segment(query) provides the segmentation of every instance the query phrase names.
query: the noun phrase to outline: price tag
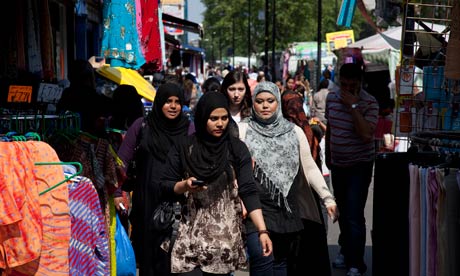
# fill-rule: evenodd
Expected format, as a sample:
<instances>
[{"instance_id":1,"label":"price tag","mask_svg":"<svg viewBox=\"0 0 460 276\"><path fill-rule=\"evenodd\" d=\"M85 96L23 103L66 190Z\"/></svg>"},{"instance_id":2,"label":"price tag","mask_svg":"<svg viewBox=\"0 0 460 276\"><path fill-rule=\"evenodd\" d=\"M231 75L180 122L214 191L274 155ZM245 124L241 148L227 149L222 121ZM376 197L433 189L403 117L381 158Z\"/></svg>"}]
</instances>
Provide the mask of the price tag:
<instances>
[{"instance_id":1,"label":"price tag","mask_svg":"<svg viewBox=\"0 0 460 276\"><path fill-rule=\"evenodd\" d=\"M62 95L63 90L62 88L55 84L44 83L40 83L40 84L37 97L37 102L48 103L56 103L58 102Z\"/></svg>"},{"instance_id":2,"label":"price tag","mask_svg":"<svg viewBox=\"0 0 460 276\"><path fill-rule=\"evenodd\" d=\"M23 103L28 102L26 103L31 103L32 95L32 86L27 86L11 85L10 84L8 93L7 102L12 103Z\"/></svg>"}]
</instances>

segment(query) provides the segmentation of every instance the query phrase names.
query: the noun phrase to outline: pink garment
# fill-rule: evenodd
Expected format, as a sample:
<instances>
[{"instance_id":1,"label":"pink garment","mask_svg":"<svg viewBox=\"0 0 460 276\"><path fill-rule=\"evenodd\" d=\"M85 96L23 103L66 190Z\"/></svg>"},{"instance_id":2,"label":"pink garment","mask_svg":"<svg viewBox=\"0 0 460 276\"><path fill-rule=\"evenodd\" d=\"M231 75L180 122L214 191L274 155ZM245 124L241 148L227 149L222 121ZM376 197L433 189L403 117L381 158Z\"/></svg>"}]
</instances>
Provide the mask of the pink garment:
<instances>
[{"instance_id":1,"label":"pink garment","mask_svg":"<svg viewBox=\"0 0 460 276\"><path fill-rule=\"evenodd\" d=\"M437 223L438 227L437 236L438 249L437 262L437 275L447 275L447 258L448 250L447 252L449 242L447 238L448 237L447 226L447 216L446 187L444 177L444 171L441 169L437 169L436 172L437 176L437 180L439 184L439 189L438 206L437 204L438 212Z\"/></svg>"},{"instance_id":2,"label":"pink garment","mask_svg":"<svg viewBox=\"0 0 460 276\"><path fill-rule=\"evenodd\" d=\"M427 208L427 275L432 276L437 276L437 261L438 257L437 234L438 225L437 222L438 208L439 186L436 173L437 168L431 168L428 170L427 181L427 193L428 197Z\"/></svg>"},{"instance_id":3,"label":"pink garment","mask_svg":"<svg viewBox=\"0 0 460 276\"><path fill-rule=\"evenodd\" d=\"M290 52L289 51L285 51L284 53L283 68L283 80L286 80L288 73L288 68L290 56Z\"/></svg>"},{"instance_id":4,"label":"pink garment","mask_svg":"<svg viewBox=\"0 0 460 276\"><path fill-rule=\"evenodd\" d=\"M409 238L409 258L410 262L409 269L409 276L420 276L420 249L421 235L420 231L421 227L420 215L421 217L420 208L420 188L419 169L417 165L413 165L409 165L410 181L409 213L409 229L410 233Z\"/></svg>"}]
</instances>

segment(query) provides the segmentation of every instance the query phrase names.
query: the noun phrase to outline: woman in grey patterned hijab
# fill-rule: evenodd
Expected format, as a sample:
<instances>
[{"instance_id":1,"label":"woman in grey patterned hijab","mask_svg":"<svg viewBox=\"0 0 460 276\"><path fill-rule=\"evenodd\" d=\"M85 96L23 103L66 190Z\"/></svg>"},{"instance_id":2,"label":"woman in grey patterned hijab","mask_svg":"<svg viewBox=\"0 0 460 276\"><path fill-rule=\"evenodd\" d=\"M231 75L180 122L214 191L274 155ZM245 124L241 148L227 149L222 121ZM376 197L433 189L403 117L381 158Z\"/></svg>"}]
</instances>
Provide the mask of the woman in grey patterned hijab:
<instances>
[{"instance_id":1,"label":"woman in grey patterned hijab","mask_svg":"<svg viewBox=\"0 0 460 276\"><path fill-rule=\"evenodd\" d=\"M294 124L284 118L281 109L281 96L278 87L272 82L265 81L258 84L254 90L253 99L253 103L259 102L257 106L253 106L248 128L246 143L253 157L257 160L256 173L259 170L265 174L261 185L269 191L271 196L276 202L279 207L283 206L290 212L290 208L286 198L297 174L299 169L299 155L298 150L299 144L294 131ZM263 100L257 95L263 93L269 97ZM269 108L273 109L270 114ZM273 96L276 101L273 101Z\"/></svg>"},{"instance_id":2,"label":"woman in grey patterned hijab","mask_svg":"<svg viewBox=\"0 0 460 276\"><path fill-rule=\"evenodd\" d=\"M327 250L327 242L325 238L318 241L325 254L318 254L319 250L313 247L305 248L299 244L309 240L304 238L304 221L309 221L322 227L319 210L311 188L316 191L325 204L331 218L336 218L338 214L335 201L311 155L307 139L302 129L285 119L281 110L281 97L278 87L273 83L265 81L259 83L254 90L251 115L248 123L244 122L239 123L239 136L247 145L254 161L254 177L258 185L263 215L267 228L272 234L273 249L276 254L268 257L262 256L259 252L258 233L250 221L246 221L247 244L250 263L250 275L272 275L275 270L282 275L287 275L287 265L294 267L289 273L293 275L303 275L306 262L315 272L311 275L329 275L322 268L329 269L329 260ZM301 248L307 250L312 258L300 258L306 254L302 252L293 253L292 248ZM308 232L312 239L318 240L316 233ZM319 255L320 261L314 258Z\"/></svg>"}]
</instances>

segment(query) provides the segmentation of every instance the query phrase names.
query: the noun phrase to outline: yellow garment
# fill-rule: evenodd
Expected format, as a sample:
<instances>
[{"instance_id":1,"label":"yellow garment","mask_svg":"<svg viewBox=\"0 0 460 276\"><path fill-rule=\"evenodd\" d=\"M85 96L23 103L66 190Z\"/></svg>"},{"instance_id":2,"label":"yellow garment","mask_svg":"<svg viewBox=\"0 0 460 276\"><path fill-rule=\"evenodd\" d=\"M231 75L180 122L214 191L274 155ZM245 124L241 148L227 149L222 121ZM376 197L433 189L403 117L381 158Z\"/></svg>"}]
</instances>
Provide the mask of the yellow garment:
<instances>
[{"instance_id":1,"label":"yellow garment","mask_svg":"<svg viewBox=\"0 0 460 276\"><path fill-rule=\"evenodd\" d=\"M117 276L116 265L116 245L115 241L116 223L116 213L113 201L113 197L111 195L108 202L109 203L110 217L110 232L109 236L110 246L110 261L111 265L110 270L110 276Z\"/></svg>"},{"instance_id":2,"label":"yellow garment","mask_svg":"<svg viewBox=\"0 0 460 276\"><path fill-rule=\"evenodd\" d=\"M156 91L152 84L146 80L135 70L121 67L102 66L101 68L97 69L97 73L111 80L120 85L124 84L131 85L135 87L139 95L140 95L146 99L153 102L154 98L156 94Z\"/></svg>"}]
</instances>

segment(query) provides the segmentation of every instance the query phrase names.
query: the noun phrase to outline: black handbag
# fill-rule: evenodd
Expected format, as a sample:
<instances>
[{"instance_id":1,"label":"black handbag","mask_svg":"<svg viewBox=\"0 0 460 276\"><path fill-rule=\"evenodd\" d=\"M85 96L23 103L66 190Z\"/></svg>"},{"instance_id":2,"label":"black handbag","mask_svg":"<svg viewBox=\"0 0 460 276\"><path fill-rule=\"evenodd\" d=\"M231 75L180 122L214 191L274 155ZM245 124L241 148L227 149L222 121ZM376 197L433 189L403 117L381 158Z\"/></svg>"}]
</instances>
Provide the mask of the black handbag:
<instances>
[{"instance_id":1,"label":"black handbag","mask_svg":"<svg viewBox=\"0 0 460 276\"><path fill-rule=\"evenodd\" d=\"M181 204L178 202L172 202L164 201L154 210L152 220L152 226L154 230L161 232L168 232L172 230L173 225L176 220L180 221L181 217Z\"/></svg>"},{"instance_id":2,"label":"black handbag","mask_svg":"<svg viewBox=\"0 0 460 276\"><path fill-rule=\"evenodd\" d=\"M167 237L169 237L170 242L169 247L169 252L171 252L176 238L178 233L179 224L182 218L182 206L180 202L169 202L165 201L167 202L163 202L154 210L152 218L152 226L154 230Z\"/></svg>"}]
</instances>

